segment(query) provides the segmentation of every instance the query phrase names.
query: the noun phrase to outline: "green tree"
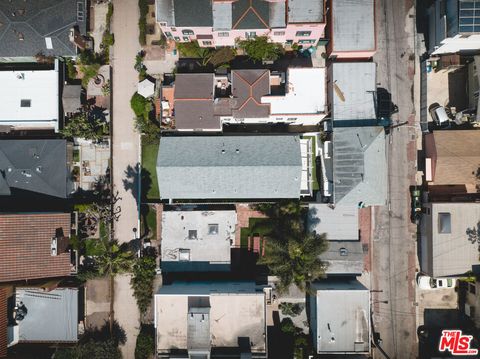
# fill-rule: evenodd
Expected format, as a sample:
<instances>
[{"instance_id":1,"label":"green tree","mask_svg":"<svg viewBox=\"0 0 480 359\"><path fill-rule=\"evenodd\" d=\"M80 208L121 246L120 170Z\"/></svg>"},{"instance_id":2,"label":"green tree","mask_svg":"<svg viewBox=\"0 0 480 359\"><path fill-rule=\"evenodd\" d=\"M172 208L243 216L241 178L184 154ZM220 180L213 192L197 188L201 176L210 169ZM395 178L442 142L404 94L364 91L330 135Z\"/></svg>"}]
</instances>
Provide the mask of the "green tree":
<instances>
[{"instance_id":1,"label":"green tree","mask_svg":"<svg viewBox=\"0 0 480 359\"><path fill-rule=\"evenodd\" d=\"M194 58L202 60L199 62L201 66L206 66L209 62L211 58L215 51L214 49L206 47L200 47L197 41L190 41L192 42L180 43L177 44L177 48L181 56L185 58Z\"/></svg>"},{"instance_id":2,"label":"green tree","mask_svg":"<svg viewBox=\"0 0 480 359\"><path fill-rule=\"evenodd\" d=\"M103 341L99 341L89 340L88 342L82 343L77 344L74 348L58 348L55 352L55 359L95 359L99 358L106 359L121 359L122 356L117 344L113 340Z\"/></svg>"},{"instance_id":3,"label":"green tree","mask_svg":"<svg viewBox=\"0 0 480 359\"><path fill-rule=\"evenodd\" d=\"M267 36L260 36L251 39L238 41L237 46L245 51L249 58L255 61L266 61L268 60L273 61L279 58L284 51L282 46L276 43L270 42Z\"/></svg>"},{"instance_id":4,"label":"green tree","mask_svg":"<svg viewBox=\"0 0 480 359\"><path fill-rule=\"evenodd\" d=\"M234 59L236 54L235 50L230 47L222 47L222 48L215 50L213 54L210 56L209 61L214 67L217 67L223 64L226 64L230 62Z\"/></svg>"},{"instance_id":5,"label":"green tree","mask_svg":"<svg viewBox=\"0 0 480 359\"><path fill-rule=\"evenodd\" d=\"M156 273L156 262L154 257L150 256L144 256L137 259L133 266L133 275L131 279L131 286L134 291L134 295L141 315L145 314L151 302L153 294L153 283Z\"/></svg>"},{"instance_id":6,"label":"green tree","mask_svg":"<svg viewBox=\"0 0 480 359\"><path fill-rule=\"evenodd\" d=\"M136 341L135 354L135 359L148 359L154 354L155 350L155 331L152 325L142 325L138 336Z\"/></svg>"},{"instance_id":7,"label":"green tree","mask_svg":"<svg viewBox=\"0 0 480 359\"><path fill-rule=\"evenodd\" d=\"M151 101L142 96L136 92L132 97L130 102L131 106L132 109L137 117L143 117L148 118L149 114L152 110L152 105Z\"/></svg>"},{"instance_id":8,"label":"green tree","mask_svg":"<svg viewBox=\"0 0 480 359\"><path fill-rule=\"evenodd\" d=\"M325 234L318 234L307 231L306 220L308 209L301 206L299 200L261 206L257 208L269 217L271 227L270 231L264 231L266 240L265 255L258 262L267 266L273 275L279 277L278 290L284 292L291 284L295 284L300 290L305 290L311 282L324 277L326 264L318 258L328 247L328 243ZM263 227L266 222L262 222Z\"/></svg>"},{"instance_id":9,"label":"green tree","mask_svg":"<svg viewBox=\"0 0 480 359\"><path fill-rule=\"evenodd\" d=\"M85 112L81 112L76 114L69 118L64 128L60 131L63 136L71 138L75 137L84 138L88 140L96 141L101 140L103 136L104 122L97 118L91 117Z\"/></svg>"},{"instance_id":10,"label":"green tree","mask_svg":"<svg viewBox=\"0 0 480 359\"><path fill-rule=\"evenodd\" d=\"M140 15L138 24L139 28L139 42L142 47L146 44L146 32L147 28L146 17L148 13L148 0L138 0L139 12Z\"/></svg>"},{"instance_id":11,"label":"green tree","mask_svg":"<svg viewBox=\"0 0 480 359\"><path fill-rule=\"evenodd\" d=\"M65 58L65 63L67 68L67 72L69 79L73 80L76 79L77 75L77 70L76 70L74 61L70 58Z\"/></svg>"},{"instance_id":12,"label":"green tree","mask_svg":"<svg viewBox=\"0 0 480 359\"><path fill-rule=\"evenodd\" d=\"M81 64L79 68L83 75L82 82L82 86L86 88L88 85L89 81L97 75L101 65L97 64L93 63L95 64L87 65Z\"/></svg>"}]
</instances>

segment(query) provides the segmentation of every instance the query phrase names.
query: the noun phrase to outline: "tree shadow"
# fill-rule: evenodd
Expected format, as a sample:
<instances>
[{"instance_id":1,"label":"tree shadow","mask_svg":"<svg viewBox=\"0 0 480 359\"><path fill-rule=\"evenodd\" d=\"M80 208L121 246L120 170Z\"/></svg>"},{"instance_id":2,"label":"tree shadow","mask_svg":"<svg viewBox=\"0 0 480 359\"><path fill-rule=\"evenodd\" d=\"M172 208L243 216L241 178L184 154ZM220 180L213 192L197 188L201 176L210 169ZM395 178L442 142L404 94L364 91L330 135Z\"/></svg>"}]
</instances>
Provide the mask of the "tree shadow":
<instances>
[{"instance_id":1,"label":"tree shadow","mask_svg":"<svg viewBox=\"0 0 480 359\"><path fill-rule=\"evenodd\" d=\"M87 342L91 340L98 342L106 341L112 339L116 345L121 345L125 344L126 340L126 334L124 329L119 325L117 321L114 321L113 326L113 335L111 335L108 321L105 321L103 326L99 328L97 327L92 328L92 327L86 329L80 341L83 342Z\"/></svg>"},{"instance_id":2,"label":"tree shadow","mask_svg":"<svg viewBox=\"0 0 480 359\"><path fill-rule=\"evenodd\" d=\"M470 228L467 228L466 231L467 238L473 245L473 243L477 243L480 244L480 221L476 224L477 225Z\"/></svg>"},{"instance_id":3,"label":"tree shadow","mask_svg":"<svg viewBox=\"0 0 480 359\"><path fill-rule=\"evenodd\" d=\"M125 191L130 191L135 199L137 205L138 207L139 201L140 184L139 180L140 164L138 163L134 166L128 165L124 173L125 178L122 180Z\"/></svg>"}]
</instances>

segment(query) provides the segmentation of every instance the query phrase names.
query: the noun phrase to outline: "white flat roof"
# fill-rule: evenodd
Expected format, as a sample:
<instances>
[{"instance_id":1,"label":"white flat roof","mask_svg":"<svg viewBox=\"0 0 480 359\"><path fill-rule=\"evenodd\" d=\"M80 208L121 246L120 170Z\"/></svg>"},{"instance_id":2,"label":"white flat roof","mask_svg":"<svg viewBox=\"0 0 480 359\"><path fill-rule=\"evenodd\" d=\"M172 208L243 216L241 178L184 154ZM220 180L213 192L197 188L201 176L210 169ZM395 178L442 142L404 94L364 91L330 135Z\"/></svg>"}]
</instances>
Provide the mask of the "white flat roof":
<instances>
[{"instance_id":1,"label":"white flat roof","mask_svg":"<svg viewBox=\"0 0 480 359\"><path fill-rule=\"evenodd\" d=\"M327 240L359 240L358 227L359 229L358 214L358 206L343 205L333 206L326 204L309 204L309 212L308 221L309 229L319 234L326 233L327 237Z\"/></svg>"},{"instance_id":2,"label":"white flat roof","mask_svg":"<svg viewBox=\"0 0 480 359\"><path fill-rule=\"evenodd\" d=\"M286 92L285 96L266 96L262 97L262 103L271 103L270 111L271 115L288 114L311 114L324 113L326 102L325 77L326 75L325 68L289 68L287 72L287 77Z\"/></svg>"},{"instance_id":3,"label":"white flat roof","mask_svg":"<svg viewBox=\"0 0 480 359\"><path fill-rule=\"evenodd\" d=\"M188 329L188 315L190 307L194 307L198 297L204 297L204 306L209 309L210 328L209 329L211 347L238 347L238 338L248 337L251 344L252 353L262 353L266 351L265 312L265 299L263 291L257 291L253 282L208 282L203 283L177 282L160 288L160 293L155 294L155 320L157 347L158 352L164 353L174 349L187 349Z\"/></svg>"},{"instance_id":4,"label":"white flat roof","mask_svg":"<svg viewBox=\"0 0 480 359\"><path fill-rule=\"evenodd\" d=\"M2 105L0 109L0 125L8 125L20 127L47 128L51 128L58 129L59 107L59 75L58 70L31 70L27 71L0 71L0 96Z\"/></svg>"},{"instance_id":5,"label":"white flat roof","mask_svg":"<svg viewBox=\"0 0 480 359\"><path fill-rule=\"evenodd\" d=\"M178 264L177 269L181 270L182 264L192 269L196 268L188 265L194 262L199 263L198 270L202 270L200 264L204 264L205 270L208 270L208 265L212 266L230 264L231 256L231 245L235 239L236 213L234 210L223 210L219 211L164 211L162 214L162 232L161 243L162 269L169 261L167 270L175 270L174 264ZM225 270L229 269L228 265Z\"/></svg>"}]
</instances>

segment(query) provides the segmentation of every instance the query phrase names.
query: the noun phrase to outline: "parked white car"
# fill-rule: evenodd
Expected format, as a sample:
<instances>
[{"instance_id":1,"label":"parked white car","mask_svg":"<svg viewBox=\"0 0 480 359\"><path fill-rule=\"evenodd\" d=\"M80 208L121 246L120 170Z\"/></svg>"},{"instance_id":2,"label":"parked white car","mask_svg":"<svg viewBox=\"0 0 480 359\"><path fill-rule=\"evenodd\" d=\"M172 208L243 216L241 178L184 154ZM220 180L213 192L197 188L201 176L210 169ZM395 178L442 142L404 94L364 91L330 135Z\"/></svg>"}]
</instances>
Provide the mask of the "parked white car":
<instances>
[{"instance_id":1,"label":"parked white car","mask_svg":"<svg viewBox=\"0 0 480 359\"><path fill-rule=\"evenodd\" d=\"M417 278L417 283L419 288L422 289L430 290L435 289L454 288L456 283L456 279L452 278L433 278L429 276L419 275Z\"/></svg>"}]
</instances>

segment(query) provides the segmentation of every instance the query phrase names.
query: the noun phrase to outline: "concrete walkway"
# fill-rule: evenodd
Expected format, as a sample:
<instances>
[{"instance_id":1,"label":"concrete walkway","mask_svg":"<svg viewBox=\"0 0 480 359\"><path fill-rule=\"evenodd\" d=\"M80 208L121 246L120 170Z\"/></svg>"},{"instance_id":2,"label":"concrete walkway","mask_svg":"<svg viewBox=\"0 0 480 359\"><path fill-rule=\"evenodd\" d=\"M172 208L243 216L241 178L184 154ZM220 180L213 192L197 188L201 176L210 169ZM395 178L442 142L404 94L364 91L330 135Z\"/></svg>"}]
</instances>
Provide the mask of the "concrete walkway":
<instances>
[{"instance_id":1,"label":"concrete walkway","mask_svg":"<svg viewBox=\"0 0 480 359\"><path fill-rule=\"evenodd\" d=\"M130 107L130 100L137 88L138 74L134 69L135 57L140 49L138 41L138 25L139 11L137 1L125 0L113 0L114 8L112 30L115 36L115 43L112 49L113 85L112 91L113 95L113 182L115 190L119 191L121 211L120 219L115 225L117 237L120 243L127 242L134 238L133 229L138 227L137 202L137 165L139 161L139 135L134 129L134 114ZM115 281L115 317L121 327L125 330L127 337L125 345L121 347L123 358L133 358L134 354L136 338L140 324L138 311L129 282L129 276L119 276Z\"/></svg>"}]
</instances>

